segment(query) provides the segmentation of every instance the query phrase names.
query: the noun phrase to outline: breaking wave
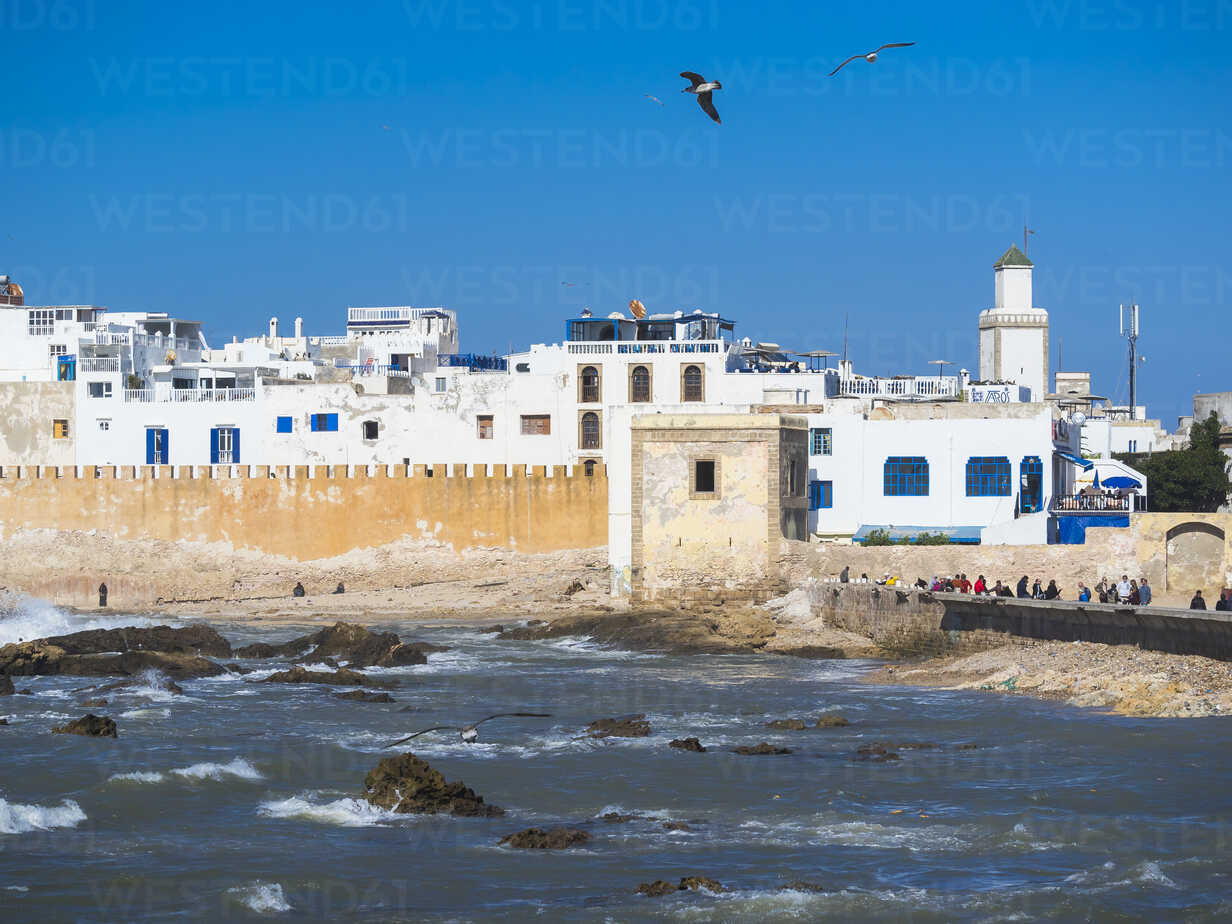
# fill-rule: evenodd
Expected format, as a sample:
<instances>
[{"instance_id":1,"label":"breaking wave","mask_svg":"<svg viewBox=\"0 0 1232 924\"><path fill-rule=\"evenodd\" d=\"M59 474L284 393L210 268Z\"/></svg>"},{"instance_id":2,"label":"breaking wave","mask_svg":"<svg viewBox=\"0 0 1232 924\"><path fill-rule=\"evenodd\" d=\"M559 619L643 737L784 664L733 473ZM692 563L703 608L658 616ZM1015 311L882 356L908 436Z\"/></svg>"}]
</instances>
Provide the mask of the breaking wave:
<instances>
[{"instance_id":1,"label":"breaking wave","mask_svg":"<svg viewBox=\"0 0 1232 924\"><path fill-rule=\"evenodd\" d=\"M73 827L86 820L86 815L75 801L66 799L58 806L44 806L16 803L11 803L0 797L0 834L16 834L60 828Z\"/></svg>"},{"instance_id":2,"label":"breaking wave","mask_svg":"<svg viewBox=\"0 0 1232 924\"><path fill-rule=\"evenodd\" d=\"M42 599L17 594L0 596L0 645L72 633L92 629L103 629L153 625L150 619L120 614L112 615L74 614L61 609Z\"/></svg>"},{"instance_id":3,"label":"breaking wave","mask_svg":"<svg viewBox=\"0 0 1232 924\"><path fill-rule=\"evenodd\" d=\"M203 762L180 768L171 769L165 773L153 771L136 771L114 774L107 781L121 783L161 783L172 777L196 781L220 781L228 777L254 781L263 779L263 775L249 762L241 758L237 758L227 763Z\"/></svg>"},{"instance_id":4,"label":"breaking wave","mask_svg":"<svg viewBox=\"0 0 1232 924\"><path fill-rule=\"evenodd\" d=\"M257 881L241 887L236 887L228 890L227 895L254 912L264 914L285 912L291 910L291 905L287 902L281 885L277 883L268 883Z\"/></svg>"},{"instance_id":5,"label":"breaking wave","mask_svg":"<svg viewBox=\"0 0 1232 924\"><path fill-rule=\"evenodd\" d=\"M300 819L346 827L360 827L384 824L404 817L372 805L361 799L353 798L343 798L328 802L312 802L303 796L296 796L285 799L260 803L257 810L258 814L265 817L287 819Z\"/></svg>"}]
</instances>

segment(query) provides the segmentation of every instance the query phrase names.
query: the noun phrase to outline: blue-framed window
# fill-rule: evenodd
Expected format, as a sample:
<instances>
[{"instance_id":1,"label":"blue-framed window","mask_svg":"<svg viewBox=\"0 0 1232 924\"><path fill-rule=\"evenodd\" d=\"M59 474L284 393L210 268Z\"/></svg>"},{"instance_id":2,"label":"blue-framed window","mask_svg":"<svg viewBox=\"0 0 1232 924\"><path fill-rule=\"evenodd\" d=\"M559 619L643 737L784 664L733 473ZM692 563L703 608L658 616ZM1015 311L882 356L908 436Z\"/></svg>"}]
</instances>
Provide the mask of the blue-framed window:
<instances>
[{"instance_id":1,"label":"blue-framed window","mask_svg":"<svg viewBox=\"0 0 1232 924\"><path fill-rule=\"evenodd\" d=\"M211 432L210 460L212 464L240 464L240 430L234 426L212 427Z\"/></svg>"},{"instance_id":2,"label":"blue-framed window","mask_svg":"<svg viewBox=\"0 0 1232 924\"><path fill-rule=\"evenodd\" d=\"M338 414L334 413L318 413L311 415L310 419L312 432L333 432L338 430Z\"/></svg>"},{"instance_id":3,"label":"blue-framed window","mask_svg":"<svg viewBox=\"0 0 1232 924\"><path fill-rule=\"evenodd\" d=\"M966 467L966 495L970 497L1010 496L1012 492L1011 466L1007 457L970 457Z\"/></svg>"},{"instance_id":4,"label":"blue-framed window","mask_svg":"<svg viewBox=\"0 0 1232 924\"><path fill-rule=\"evenodd\" d=\"M293 418L290 416L278 416L276 419L276 433L293 433Z\"/></svg>"},{"instance_id":5,"label":"blue-framed window","mask_svg":"<svg viewBox=\"0 0 1232 924\"><path fill-rule=\"evenodd\" d=\"M164 465L169 464L169 436L167 428L146 427L146 465Z\"/></svg>"},{"instance_id":6,"label":"blue-framed window","mask_svg":"<svg viewBox=\"0 0 1232 924\"><path fill-rule=\"evenodd\" d=\"M1025 456L1020 463L1020 508L1022 513L1033 513L1042 510L1043 467L1041 458L1037 456Z\"/></svg>"},{"instance_id":7,"label":"blue-framed window","mask_svg":"<svg viewBox=\"0 0 1232 924\"><path fill-rule=\"evenodd\" d=\"M885 496L929 496L929 463L925 457L912 456L910 457L888 457L885 463L883 489Z\"/></svg>"},{"instance_id":8,"label":"blue-framed window","mask_svg":"<svg viewBox=\"0 0 1232 924\"><path fill-rule=\"evenodd\" d=\"M827 456L832 455L833 447L832 432L832 428L810 428L810 455L823 455Z\"/></svg>"},{"instance_id":9,"label":"blue-framed window","mask_svg":"<svg viewBox=\"0 0 1232 924\"><path fill-rule=\"evenodd\" d=\"M809 510L830 509L833 505L833 488L832 481L812 480L809 484Z\"/></svg>"}]
</instances>

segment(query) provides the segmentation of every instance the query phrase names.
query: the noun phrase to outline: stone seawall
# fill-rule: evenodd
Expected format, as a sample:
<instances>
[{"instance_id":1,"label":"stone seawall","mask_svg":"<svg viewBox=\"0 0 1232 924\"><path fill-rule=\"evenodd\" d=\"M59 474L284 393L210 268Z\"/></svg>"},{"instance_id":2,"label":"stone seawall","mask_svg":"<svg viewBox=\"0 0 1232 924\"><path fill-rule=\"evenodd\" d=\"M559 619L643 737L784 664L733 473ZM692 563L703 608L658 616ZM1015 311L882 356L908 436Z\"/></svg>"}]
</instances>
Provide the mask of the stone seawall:
<instances>
[{"instance_id":1,"label":"stone seawall","mask_svg":"<svg viewBox=\"0 0 1232 924\"><path fill-rule=\"evenodd\" d=\"M932 656L969 653L1029 640L1077 641L1136 646L1144 649L1179 654L1194 654L1220 660L1232 660L1232 614L1211 611L1201 612L1165 607L1134 608L1109 605L937 593L866 584L811 583L808 590L812 613L823 618L828 626L863 635L891 654L910 656Z\"/></svg>"}]
</instances>

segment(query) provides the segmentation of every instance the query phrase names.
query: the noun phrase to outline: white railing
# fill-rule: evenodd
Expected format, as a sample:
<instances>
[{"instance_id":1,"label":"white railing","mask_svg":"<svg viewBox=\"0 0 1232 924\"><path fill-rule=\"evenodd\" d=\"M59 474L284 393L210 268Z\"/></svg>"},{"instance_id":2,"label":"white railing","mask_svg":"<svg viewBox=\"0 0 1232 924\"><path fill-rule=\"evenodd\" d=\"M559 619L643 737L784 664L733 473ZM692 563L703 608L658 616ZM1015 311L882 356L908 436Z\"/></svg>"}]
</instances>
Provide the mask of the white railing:
<instances>
[{"instance_id":1,"label":"white railing","mask_svg":"<svg viewBox=\"0 0 1232 924\"><path fill-rule=\"evenodd\" d=\"M415 308L402 306L400 307L348 307L348 323L359 322L406 322L418 320L426 314L438 315L443 314L451 321L456 321L456 312L450 309L438 308Z\"/></svg>"},{"instance_id":2,"label":"white railing","mask_svg":"<svg viewBox=\"0 0 1232 924\"><path fill-rule=\"evenodd\" d=\"M78 362L78 369L82 372L120 372L120 359L117 357L81 357Z\"/></svg>"},{"instance_id":3,"label":"white railing","mask_svg":"<svg viewBox=\"0 0 1232 924\"><path fill-rule=\"evenodd\" d=\"M204 403L227 402L251 402L256 400L256 388L172 389L163 390L141 389L123 389L123 399L124 403Z\"/></svg>"},{"instance_id":4,"label":"white railing","mask_svg":"<svg viewBox=\"0 0 1232 924\"><path fill-rule=\"evenodd\" d=\"M914 377L888 378L875 377L839 380L839 395L894 398L899 397L957 397L959 393L959 383L956 377Z\"/></svg>"},{"instance_id":5,"label":"white railing","mask_svg":"<svg viewBox=\"0 0 1232 924\"><path fill-rule=\"evenodd\" d=\"M568 353L573 354L585 354L589 355L610 354L614 351L612 343L568 343Z\"/></svg>"},{"instance_id":6,"label":"white railing","mask_svg":"<svg viewBox=\"0 0 1232 924\"><path fill-rule=\"evenodd\" d=\"M98 345L126 345L130 343L130 335L127 333L117 333L113 332L97 330L93 332L93 342ZM82 339L90 340L90 336Z\"/></svg>"},{"instance_id":7,"label":"white railing","mask_svg":"<svg viewBox=\"0 0 1232 924\"><path fill-rule=\"evenodd\" d=\"M351 338L347 336L322 336L320 337L310 338L310 343L322 346L332 346L345 345L351 342Z\"/></svg>"}]
</instances>

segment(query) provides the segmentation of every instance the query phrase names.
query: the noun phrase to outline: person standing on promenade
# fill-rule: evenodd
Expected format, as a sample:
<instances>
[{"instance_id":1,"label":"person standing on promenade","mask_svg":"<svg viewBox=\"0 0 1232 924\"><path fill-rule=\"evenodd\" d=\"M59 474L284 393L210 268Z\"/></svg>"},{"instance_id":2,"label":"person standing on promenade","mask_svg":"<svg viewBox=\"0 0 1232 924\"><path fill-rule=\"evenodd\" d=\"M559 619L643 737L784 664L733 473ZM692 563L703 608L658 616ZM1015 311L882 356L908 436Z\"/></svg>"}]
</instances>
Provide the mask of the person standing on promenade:
<instances>
[{"instance_id":1,"label":"person standing on promenade","mask_svg":"<svg viewBox=\"0 0 1232 924\"><path fill-rule=\"evenodd\" d=\"M1027 575L1023 575L1017 585L1017 598L1026 598L1029 596L1028 591L1028 579Z\"/></svg>"},{"instance_id":2,"label":"person standing on promenade","mask_svg":"<svg viewBox=\"0 0 1232 924\"><path fill-rule=\"evenodd\" d=\"M1079 602L1090 602L1091 598L1091 590L1085 586L1084 582L1078 582L1078 598Z\"/></svg>"},{"instance_id":3,"label":"person standing on promenade","mask_svg":"<svg viewBox=\"0 0 1232 924\"><path fill-rule=\"evenodd\" d=\"M984 576L979 574L973 588L975 594L986 594L988 589L986 585Z\"/></svg>"},{"instance_id":4,"label":"person standing on promenade","mask_svg":"<svg viewBox=\"0 0 1232 924\"><path fill-rule=\"evenodd\" d=\"M964 571L960 576L961 578L960 592L965 593L970 593L972 589L972 585Z\"/></svg>"},{"instance_id":5,"label":"person standing on promenade","mask_svg":"<svg viewBox=\"0 0 1232 924\"><path fill-rule=\"evenodd\" d=\"M839 577L840 583L849 583L849 566L845 565L841 572Z\"/></svg>"},{"instance_id":6,"label":"person standing on promenade","mask_svg":"<svg viewBox=\"0 0 1232 924\"><path fill-rule=\"evenodd\" d=\"M1206 610L1207 606L1202 594L1202 589L1197 589L1190 603L1189 609L1194 610Z\"/></svg>"},{"instance_id":7,"label":"person standing on promenade","mask_svg":"<svg viewBox=\"0 0 1232 924\"><path fill-rule=\"evenodd\" d=\"M1109 603L1109 589L1107 577L1103 577L1095 587L1095 591L1100 603Z\"/></svg>"},{"instance_id":8,"label":"person standing on promenade","mask_svg":"<svg viewBox=\"0 0 1232 924\"><path fill-rule=\"evenodd\" d=\"M1215 606L1215 610L1220 611L1227 611L1231 608L1228 600L1229 591L1225 589L1220 591L1220 597Z\"/></svg>"},{"instance_id":9,"label":"person standing on promenade","mask_svg":"<svg viewBox=\"0 0 1232 924\"><path fill-rule=\"evenodd\" d=\"M108 593L108 589L105 583L101 583L98 589L99 601L99 608L107 608Z\"/></svg>"},{"instance_id":10,"label":"person standing on promenade","mask_svg":"<svg viewBox=\"0 0 1232 924\"><path fill-rule=\"evenodd\" d=\"M1130 585L1130 593L1127 602L1132 606L1136 606L1140 605L1140 590L1136 580L1131 580Z\"/></svg>"},{"instance_id":11,"label":"person standing on promenade","mask_svg":"<svg viewBox=\"0 0 1232 924\"><path fill-rule=\"evenodd\" d=\"M1145 606L1151 605L1152 591L1146 577L1144 575L1139 582L1139 589L1140 605Z\"/></svg>"},{"instance_id":12,"label":"person standing on promenade","mask_svg":"<svg viewBox=\"0 0 1232 924\"><path fill-rule=\"evenodd\" d=\"M1116 586L1117 602L1127 602L1130 596L1132 589L1127 575L1123 574L1121 580Z\"/></svg>"}]
</instances>

